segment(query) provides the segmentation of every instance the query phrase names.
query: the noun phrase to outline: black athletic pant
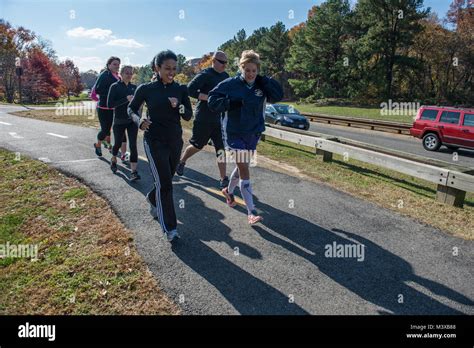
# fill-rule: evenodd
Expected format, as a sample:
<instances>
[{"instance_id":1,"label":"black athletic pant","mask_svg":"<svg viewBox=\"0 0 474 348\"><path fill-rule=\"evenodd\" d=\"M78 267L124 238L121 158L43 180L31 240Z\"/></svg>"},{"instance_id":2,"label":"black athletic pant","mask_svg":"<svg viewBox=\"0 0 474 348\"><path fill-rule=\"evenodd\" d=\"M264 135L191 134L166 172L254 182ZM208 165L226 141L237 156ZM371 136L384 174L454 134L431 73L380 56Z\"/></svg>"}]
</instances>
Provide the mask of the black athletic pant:
<instances>
[{"instance_id":1,"label":"black athletic pant","mask_svg":"<svg viewBox=\"0 0 474 348\"><path fill-rule=\"evenodd\" d=\"M107 109L97 108L98 116L100 124L100 128L101 128L97 136L98 141L102 141L108 136L110 136L113 122L113 114L114 110L113 109L109 110ZM127 142L126 136L124 134L123 141L123 142Z\"/></svg>"},{"instance_id":2,"label":"black athletic pant","mask_svg":"<svg viewBox=\"0 0 474 348\"><path fill-rule=\"evenodd\" d=\"M138 127L134 122L131 121L127 124L113 124L114 144L112 151L112 156L117 156L119 150L122 144L123 143L116 140L118 139L126 139L125 132L127 132L129 141L130 155L130 162L135 163L138 161L137 141Z\"/></svg>"},{"instance_id":3,"label":"black athletic pant","mask_svg":"<svg viewBox=\"0 0 474 348\"><path fill-rule=\"evenodd\" d=\"M156 140L144 139L144 146L154 180L154 187L148 195L152 204L157 207L158 217L164 232L168 232L177 228L177 220L173 200L172 179L175 173L176 167L179 161L183 145L183 141L180 139L174 143L164 143Z\"/></svg>"}]
</instances>

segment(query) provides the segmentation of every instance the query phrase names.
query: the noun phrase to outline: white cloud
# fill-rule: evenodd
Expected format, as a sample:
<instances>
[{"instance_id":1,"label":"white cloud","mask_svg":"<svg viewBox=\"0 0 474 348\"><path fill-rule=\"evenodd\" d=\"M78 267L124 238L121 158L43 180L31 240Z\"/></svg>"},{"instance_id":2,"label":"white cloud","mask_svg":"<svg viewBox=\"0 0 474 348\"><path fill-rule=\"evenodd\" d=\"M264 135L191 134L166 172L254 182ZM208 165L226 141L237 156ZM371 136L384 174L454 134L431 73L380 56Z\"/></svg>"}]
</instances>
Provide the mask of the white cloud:
<instances>
[{"instance_id":1,"label":"white cloud","mask_svg":"<svg viewBox=\"0 0 474 348\"><path fill-rule=\"evenodd\" d=\"M83 27L76 27L76 28L69 30L66 32L67 36L77 38L85 38L102 40L114 38L116 37L112 35L112 31L108 29L94 28L90 29L86 29Z\"/></svg>"},{"instance_id":2,"label":"white cloud","mask_svg":"<svg viewBox=\"0 0 474 348\"><path fill-rule=\"evenodd\" d=\"M174 37L174 41L178 42L182 42L187 40L187 39L181 36L178 35Z\"/></svg>"},{"instance_id":3,"label":"white cloud","mask_svg":"<svg viewBox=\"0 0 474 348\"><path fill-rule=\"evenodd\" d=\"M78 67L81 72L86 71L90 69L97 71L99 71L103 68L105 67L106 61L102 58L95 56L84 56L86 57L78 56L60 56L59 59L61 61L68 59L72 60L77 67Z\"/></svg>"},{"instance_id":4,"label":"white cloud","mask_svg":"<svg viewBox=\"0 0 474 348\"><path fill-rule=\"evenodd\" d=\"M107 41L107 45L112 46L116 46L128 48L141 48L145 46L133 39L115 39L108 42Z\"/></svg>"}]
</instances>

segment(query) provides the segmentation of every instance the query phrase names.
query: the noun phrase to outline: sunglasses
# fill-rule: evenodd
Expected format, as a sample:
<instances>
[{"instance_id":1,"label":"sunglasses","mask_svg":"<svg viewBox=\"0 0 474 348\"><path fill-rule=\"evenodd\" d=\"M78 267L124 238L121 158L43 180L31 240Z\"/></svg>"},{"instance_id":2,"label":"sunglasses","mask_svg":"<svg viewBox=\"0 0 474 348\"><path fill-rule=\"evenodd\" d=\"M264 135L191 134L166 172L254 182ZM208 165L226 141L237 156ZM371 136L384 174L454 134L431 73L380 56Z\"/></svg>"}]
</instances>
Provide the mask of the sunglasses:
<instances>
[{"instance_id":1,"label":"sunglasses","mask_svg":"<svg viewBox=\"0 0 474 348\"><path fill-rule=\"evenodd\" d=\"M217 61L222 64L224 65L228 63L229 62L225 61L215 58L216 60Z\"/></svg>"}]
</instances>

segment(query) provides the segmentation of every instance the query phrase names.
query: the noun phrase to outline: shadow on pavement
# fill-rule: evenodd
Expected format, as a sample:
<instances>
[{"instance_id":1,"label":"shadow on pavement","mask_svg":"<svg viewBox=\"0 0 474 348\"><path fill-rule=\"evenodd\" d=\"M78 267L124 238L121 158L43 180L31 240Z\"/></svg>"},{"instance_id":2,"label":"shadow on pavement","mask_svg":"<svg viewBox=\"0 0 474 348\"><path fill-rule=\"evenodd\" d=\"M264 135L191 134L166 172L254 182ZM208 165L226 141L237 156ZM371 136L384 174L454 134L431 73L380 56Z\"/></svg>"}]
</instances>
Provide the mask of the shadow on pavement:
<instances>
[{"instance_id":1,"label":"shadow on pavement","mask_svg":"<svg viewBox=\"0 0 474 348\"><path fill-rule=\"evenodd\" d=\"M207 176L198 178L206 180L197 184L185 177L181 178L175 176L173 182L173 192L176 211L179 222L178 229L184 237L172 245L172 250L184 263L216 288L240 314L256 315L273 314L303 315L308 313L296 304L289 302L288 296L244 270L230 260L234 257L234 248L238 247L240 254L255 260L261 259L261 253L251 246L233 239L230 235L230 228L221 221L225 218L223 213L207 207L205 203L198 197L188 192L187 187L192 187L202 191L201 185L209 187L217 187L218 181ZM153 188L153 182L148 163L139 158L138 169L141 176L141 181L130 182L124 172L128 171L119 165L119 170L116 175L121 176L131 187L145 195ZM228 255L221 255L208 246L208 242L218 242L228 244ZM156 229L157 237L162 238L162 229L156 220ZM196 172L186 167L187 173L194 178ZM180 200L184 202L185 206L183 210L179 208ZM186 214L186 210L200 212L196 214ZM106 163L110 166L110 161L102 159ZM200 220L196 220L196 216L200 216Z\"/></svg>"},{"instance_id":2,"label":"shadow on pavement","mask_svg":"<svg viewBox=\"0 0 474 348\"><path fill-rule=\"evenodd\" d=\"M415 288L420 286L435 294L465 305L474 305L472 300L460 293L432 280L418 276L414 273L413 268L407 261L358 234L334 228L331 232L307 220L273 207L260 201L255 197L256 208L261 211L264 218L263 225L275 233L270 233L259 225L252 227L263 238L284 248L310 261L322 272L348 290L369 302L382 308L382 310L390 313L406 315L439 314L464 314L444 304ZM340 258L325 257L326 245L341 244L365 244L363 261L348 257ZM216 185L216 181L208 176L188 168L187 175L203 185L212 187ZM310 251L310 254L293 245L281 237L286 238ZM205 191L216 199L223 200L221 196ZM244 216L247 210L240 208ZM403 298L403 303L399 303L401 294Z\"/></svg>"},{"instance_id":3,"label":"shadow on pavement","mask_svg":"<svg viewBox=\"0 0 474 348\"><path fill-rule=\"evenodd\" d=\"M316 266L315 271L319 270L345 288L367 301L380 307L379 313L408 315L437 314L464 314L414 288L420 286L435 294L465 305L474 305L472 300L442 284L415 274L411 265L405 260L358 234L334 228L330 231L297 216L271 206L260 201L255 197L256 206L264 217L263 225L275 233L270 233L259 225L253 226L254 230L263 238L288 250L308 260ZM218 180L187 167L184 178L175 177L173 181L174 199L178 220L183 224L178 227L183 232L184 238L172 246L173 252L186 264L215 287L240 314L309 314L306 310L288 301L288 296L245 271L231 261L234 248L238 247L241 254L256 260L261 259L261 253L251 246L233 239L230 235L230 228L222 222L224 214L206 206L202 199L190 193L187 186L205 192L208 196L218 200L224 200L220 195L205 190L202 186L218 188ZM335 244L365 244L364 260L359 262L356 258L333 258L325 257L325 246ZM153 182L147 161L139 160L140 181L132 183L123 175L124 180L132 187L144 195L152 189ZM212 241L226 243L229 247L229 254L224 257L205 244ZM280 237L286 238L310 251L309 254ZM236 209L242 213L244 220L247 210L239 205ZM181 211L178 206L181 198L186 205L186 209ZM162 233L161 226L156 222L157 234ZM198 211L199 214L185 214L186 210ZM401 294L404 302L399 304ZM196 221L196 215L200 215L200 220Z\"/></svg>"}]
</instances>

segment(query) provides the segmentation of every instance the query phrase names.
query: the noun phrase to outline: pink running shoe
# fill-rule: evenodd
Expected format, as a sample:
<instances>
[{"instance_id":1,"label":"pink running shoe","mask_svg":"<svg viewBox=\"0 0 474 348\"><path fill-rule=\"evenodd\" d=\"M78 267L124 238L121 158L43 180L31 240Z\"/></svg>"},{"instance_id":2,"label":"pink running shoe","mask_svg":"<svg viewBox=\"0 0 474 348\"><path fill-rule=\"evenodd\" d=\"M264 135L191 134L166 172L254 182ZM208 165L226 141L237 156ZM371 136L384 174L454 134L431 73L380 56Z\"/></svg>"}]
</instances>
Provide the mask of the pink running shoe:
<instances>
[{"instance_id":1,"label":"pink running shoe","mask_svg":"<svg viewBox=\"0 0 474 348\"><path fill-rule=\"evenodd\" d=\"M226 199L226 202L229 207L235 207L236 203L235 200L234 195L229 193L227 187L226 187L221 190L221 191L224 195Z\"/></svg>"},{"instance_id":2,"label":"pink running shoe","mask_svg":"<svg viewBox=\"0 0 474 348\"><path fill-rule=\"evenodd\" d=\"M248 215L248 223L251 225L253 225L257 223L262 221L263 219L263 217L258 215L256 211L252 211L252 214Z\"/></svg>"}]
</instances>

